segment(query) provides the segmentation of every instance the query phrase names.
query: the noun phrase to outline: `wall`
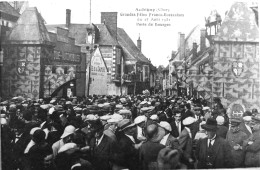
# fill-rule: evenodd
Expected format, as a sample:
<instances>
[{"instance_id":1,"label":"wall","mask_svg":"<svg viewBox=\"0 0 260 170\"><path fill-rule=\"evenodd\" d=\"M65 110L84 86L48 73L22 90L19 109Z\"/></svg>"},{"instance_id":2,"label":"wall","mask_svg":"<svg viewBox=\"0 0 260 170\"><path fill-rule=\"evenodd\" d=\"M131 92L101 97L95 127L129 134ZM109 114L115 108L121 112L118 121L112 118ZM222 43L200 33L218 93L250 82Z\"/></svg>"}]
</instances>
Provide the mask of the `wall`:
<instances>
[{"instance_id":1,"label":"wall","mask_svg":"<svg viewBox=\"0 0 260 170\"><path fill-rule=\"evenodd\" d=\"M245 106L245 108L250 110L254 107L259 108L260 101L259 100L260 95L259 80L259 46L257 43L243 42L239 43L233 42L216 42L214 48L215 46L214 61L213 59L214 64L213 71L214 75L213 84L213 93L214 97L218 97L222 98L222 102L228 107L237 102ZM235 75L234 68L238 68L240 75ZM239 65L235 64L239 62Z\"/></svg>"},{"instance_id":2,"label":"wall","mask_svg":"<svg viewBox=\"0 0 260 170\"><path fill-rule=\"evenodd\" d=\"M3 87L2 91L3 97L9 97L20 96L28 97L34 99L39 98L40 94L40 77L42 76L41 69L41 60L42 50L44 47L33 45L28 46L26 45L9 45L4 47L3 80ZM50 48L46 50L51 50Z\"/></svg>"}]
</instances>

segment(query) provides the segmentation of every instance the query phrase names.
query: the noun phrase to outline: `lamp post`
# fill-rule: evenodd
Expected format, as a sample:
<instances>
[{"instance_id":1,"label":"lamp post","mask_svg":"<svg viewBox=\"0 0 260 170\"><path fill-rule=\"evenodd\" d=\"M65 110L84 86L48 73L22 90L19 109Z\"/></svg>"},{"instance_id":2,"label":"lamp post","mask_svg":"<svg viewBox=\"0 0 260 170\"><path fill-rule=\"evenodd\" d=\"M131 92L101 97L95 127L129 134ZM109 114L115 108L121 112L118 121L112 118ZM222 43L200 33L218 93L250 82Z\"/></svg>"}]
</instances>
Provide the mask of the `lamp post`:
<instances>
[{"instance_id":1,"label":"lamp post","mask_svg":"<svg viewBox=\"0 0 260 170\"><path fill-rule=\"evenodd\" d=\"M3 84L2 77L3 77L2 74L3 60L3 51L1 47L0 52L0 97L3 97L2 92L2 82Z\"/></svg>"}]
</instances>

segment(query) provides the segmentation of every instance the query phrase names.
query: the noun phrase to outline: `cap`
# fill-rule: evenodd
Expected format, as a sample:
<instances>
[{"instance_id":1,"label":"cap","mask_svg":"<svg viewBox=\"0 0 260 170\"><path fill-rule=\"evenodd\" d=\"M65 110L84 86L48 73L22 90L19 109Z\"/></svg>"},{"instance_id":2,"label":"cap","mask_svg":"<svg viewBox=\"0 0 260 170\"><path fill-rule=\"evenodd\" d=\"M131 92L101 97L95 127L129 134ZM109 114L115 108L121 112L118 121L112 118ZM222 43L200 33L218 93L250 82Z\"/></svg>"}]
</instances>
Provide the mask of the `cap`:
<instances>
[{"instance_id":1,"label":"cap","mask_svg":"<svg viewBox=\"0 0 260 170\"><path fill-rule=\"evenodd\" d=\"M171 125L167 122L165 121L161 121L159 124L161 127L170 132L172 131Z\"/></svg>"}]
</instances>

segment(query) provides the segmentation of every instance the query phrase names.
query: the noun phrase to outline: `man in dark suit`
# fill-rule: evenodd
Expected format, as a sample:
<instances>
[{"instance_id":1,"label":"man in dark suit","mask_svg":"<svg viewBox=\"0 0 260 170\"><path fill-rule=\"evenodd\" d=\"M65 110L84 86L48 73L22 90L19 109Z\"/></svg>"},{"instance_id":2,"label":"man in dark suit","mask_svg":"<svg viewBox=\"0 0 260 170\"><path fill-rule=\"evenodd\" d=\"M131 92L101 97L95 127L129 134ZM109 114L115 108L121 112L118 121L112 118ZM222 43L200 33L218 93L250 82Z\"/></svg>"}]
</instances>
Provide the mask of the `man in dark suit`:
<instances>
[{"instance_id":1,"label":"man in dark suit","mask_svg":"<svg viewBox=\"0 0 260 170\"><path fill-rule=\"evenodd\" d=\"M92 158L91 162L95 168L95 170L108 170L112 169L112 165L111 162L113 158L115 151L116 144L115 143L113 140L103 133L104 131L104 126L100 120L99 119L92 125L91 130L94 134L94 137L91 139L90 144Z\"/></svg>"},{"instance_id":2,"label":"man in dark suit","mask_svg":"<svg viewBox=\"0 0 260 170\"><path fill-rule=\"evenodd\" d=\"M172 132L171 133L173 137L178 138L181 133L181 131L182 131L184 127L181 120L181 112L179 110L175 110L177 111L174 111L174 121L170 122L171 128L172 128Z\"/></svg>"},{"instance_id":3,"label":"man in dark suit","mask_svg":"<svg viewBox=\"0 0 260 170\"><path fill-rule=\"evenodd\" d=\"M195 117L193 112L191 111L191 107L190 103L186 103L184 107L184 110L181 117L182 122L185 118L190 117Z\"/></svg>"},{"instance_id":4,"label":"man in dark suit","mask_svg":"<svg viewBox=\"0 0 260 170\"><path fill-rule=\"evenodd\" d=\"M157 168L157 158L159 151L165 147L164 145L160 144L161 139L163 138L165 134L165 130L161 127L156 124L152 124L146 127L148 128L146 128L147 138L148 138L146 142L144 142L140 148L140 152L139 157L142 165L142 169L145 170L156 168Z\"/></svg>"},{"instance_id":5,"label":"man in dark suit","mask_svg":"<svg viewBox=\"0 0 260 170\"><path fill-rule=\"evenodd\" d=\"M217 126L217 122L214 118L209 118L206 123L206 124L202 125L202 128L205 129L208 137L203 139L199 139L196 150L196 156L198 161L197 168L200 169L205 169L226 168L232 168L233 166L233 160L231 152L231 147L227 141L225 139L221 138L216 135Z\"/></svg>"},{"instance_id":6,"label":"man in dark suit","mask_svg":"<svg viewBox=\"0 0 260 170\"><path fill-rule=\"evenodd\" d=\"M192 132L191 128L194 122L195 124L196 120L196 119L192 117L188 117L183 120L183 124L185 127L182 131L179 137L179 149L183 151L183 155L181 159L183 162L183 163L187 165L189 169L192 168L193 168L194 161L193 154L193 139Z\"/></svg>"},{"instance_id":7,"label":"man in dark suit","mask_svg":"<svg viewBox=\"0 0 260 170\"><path fill-rule=\"evenodd\" d=\"M239 126L240 130L247 134L247 135L249 138L252 134L252 127L251 129L250 124L252 120L252 116L251 116L252 114L248 111L246 111L243 115L243 119Z\"/></svg>"},{"instance_id":8,"label":"man in dark suit","mask_svg":"<svg viewBox=\"0 0 260 170\"><path fill-rule=\"evenodd\" d=\"M123 119L118 123L118 127L120 134L119 132L117 137L118 141L118 146L116 155L115 160L115 162L119 169L127 169L134 170L139 169L139 154L138 150L142 144L144 142L142 142L139 144L135 143L137 142L134 137L137 131L137 128L135 124L130 121L130 119Z\"/></svg>"},{"instance_id":9,"label":"man in dark suit","mask_svg":"<svg viewBox=\"0 0 260 170\"><path fill-rule=\"evenodd\" d=\"M160 144L164 145L165 146L170 147L172 149L179 149L179 143L178 139L174 137L170 134L172 130L172 129L169 123L165 121L161 121L159 125L164 129L166 133L165 134L160 142Z\"/></svg>"}]
</instances>

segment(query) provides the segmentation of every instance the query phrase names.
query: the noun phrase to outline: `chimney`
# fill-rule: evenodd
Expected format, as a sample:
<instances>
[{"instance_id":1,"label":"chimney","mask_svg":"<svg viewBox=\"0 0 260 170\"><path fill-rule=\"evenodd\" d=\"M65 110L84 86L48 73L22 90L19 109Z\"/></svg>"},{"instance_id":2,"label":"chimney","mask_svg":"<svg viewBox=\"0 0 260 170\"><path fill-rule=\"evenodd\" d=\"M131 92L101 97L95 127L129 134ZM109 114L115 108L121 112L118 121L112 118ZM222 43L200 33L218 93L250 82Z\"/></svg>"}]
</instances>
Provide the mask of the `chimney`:
<instances>
[{"instance_id":1,"label":"chimney","mask_svg":"<svg viewBox=\"0 0 260 170\"><path fill-rule=\"evenodd\" d=\"M104 23L108 28L110 32L115 39L117 39L117 12L101 12L101 23Z\"/></svg>"},{"instance_id":2,"label":"chimney","mask_svg":"<svg viewBox=\"0 0 260 170\"><path fill-rule=\"evenodd\" d=\"M180 42L179 40L180 47L179 45L180 53L180 60L184 59L185 55L185 34L180 33L179 36L180 34Z\"/></svg>"},{"instance_id":3,"label":"chimney","mask_svg":"<svg viewBox=\"0 0 260 170\"><path fill-rule=\"evenodd\" d=\"M200 51L204 51L206 47L206 30L205 29L201 29L200 42Z\"/></svg>"},{"instance_id":4,"label":"chimney","mask_svg":"<svg viewBox=\"0 0 260 170\"><path fill-rule=\"evenodd\" d=\"M66 26L68 29L71 23L71 10L70 9L66 9Z\"/></svg>"},{"instance_id":5,"label":"chimney","mask_svg":"<svg viewBox=\"0 0 260 170\"><path fill-rule=\"evenodd\" d=\"M137 47L140 51L141 53L141 49L142 43L141 45L142 41L140 38L140 34L139 33L139 37L137 41Z\"/></svg>"}]
</instances>

